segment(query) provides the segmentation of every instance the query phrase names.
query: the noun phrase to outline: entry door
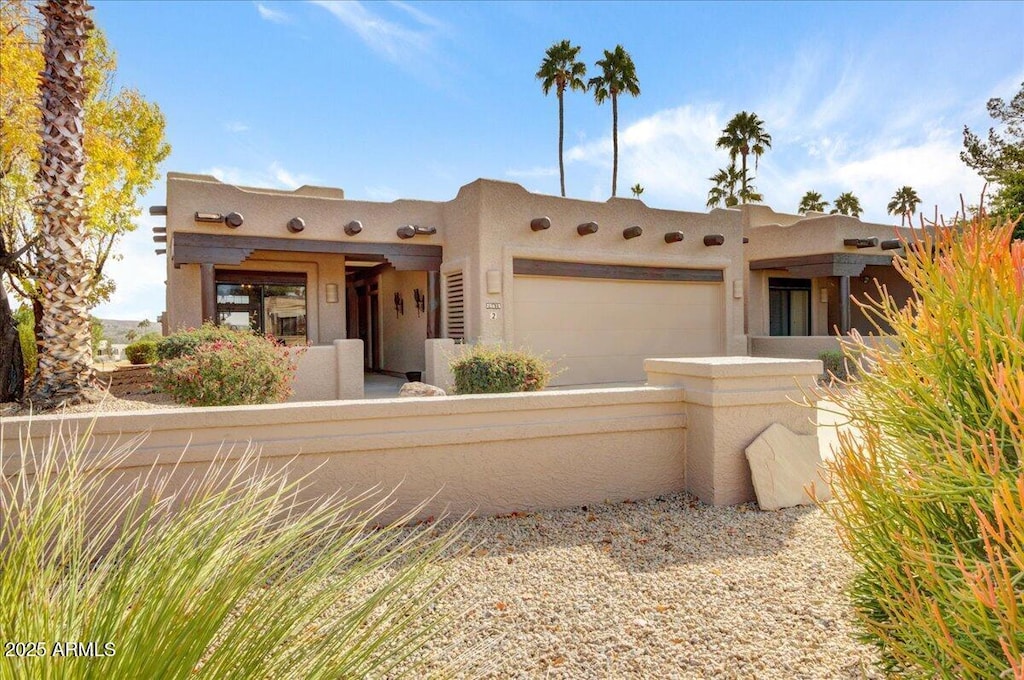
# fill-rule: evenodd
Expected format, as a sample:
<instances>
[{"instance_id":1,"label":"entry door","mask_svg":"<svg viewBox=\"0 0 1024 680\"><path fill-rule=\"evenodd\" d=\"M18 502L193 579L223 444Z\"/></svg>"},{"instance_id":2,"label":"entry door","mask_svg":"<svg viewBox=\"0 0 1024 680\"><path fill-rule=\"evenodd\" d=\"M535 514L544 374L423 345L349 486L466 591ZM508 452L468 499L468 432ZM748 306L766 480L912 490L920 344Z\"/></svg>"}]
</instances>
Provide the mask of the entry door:
<instances>
[{"instance_id":1,"label":"entry door","mask_svg":"<svg viewBox=\"0 0 1024 680\"><path fill-rule=\"evenodd\" d=\"M364 285L357 286L358 328L358 337L363 341L364 353L364 366L366 370L376 371L381 369L379 296L378 289L378 281L375 280Z\"/></svg>"}]
</instances>

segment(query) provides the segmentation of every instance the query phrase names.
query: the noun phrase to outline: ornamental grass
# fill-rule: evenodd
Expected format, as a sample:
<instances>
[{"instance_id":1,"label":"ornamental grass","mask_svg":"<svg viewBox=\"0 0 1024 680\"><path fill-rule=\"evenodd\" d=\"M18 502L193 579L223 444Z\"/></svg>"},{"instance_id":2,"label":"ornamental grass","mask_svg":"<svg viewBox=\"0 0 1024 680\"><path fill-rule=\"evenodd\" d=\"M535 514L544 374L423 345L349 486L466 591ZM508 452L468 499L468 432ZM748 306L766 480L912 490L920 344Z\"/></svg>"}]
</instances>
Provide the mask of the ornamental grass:
<instances>
[{"instance_id":1,"label":"ornamental grass","mask_svg":"<svg viewBox=\"0 0 1024 680\"><path fill-rule=\"evenodd\" d=\"M994 224L981 215L970 221L923 231L893 263L912 286L915 295L902 309L882 290L859 304L878 327L894 328L896 344L869 346L856 336L846 348L847 357L868 369L830 389L821 393L844 407L857 434L840 434L840 445L831 468L835 501L823 507L837 522L845 546L862 568L852 587L853 601L863 623L865 638L879 646L887 670L898 677L1024 679L1024 272L1024 241L1010 242L1014 223Z\"/></svg>"},{"instance_id":2,"label":"ornamental grass","mask_svg":"<svg viewBox=\"0 0 1024 680\"><path fill-rule=\"evenodd\" d=\"M154 468L132 481L123 475L141 441L132 441L100 451L90 450L88 430L78 437L61 426L41 446L24 439L19 451L0 451L0 636L5 644L0 678L369 678L417 675L413 654L445 621L432 608L443 589L439 557L463 531L459 521L443 532L432 526L405 527L422 508L415 508L392 524L376 526L388 500L371 494L302 501L306 478L290 479L287 465L270 464L251 449L218 456L203 473L181 466L171 472Z\"/></svg>"}]
</instances>

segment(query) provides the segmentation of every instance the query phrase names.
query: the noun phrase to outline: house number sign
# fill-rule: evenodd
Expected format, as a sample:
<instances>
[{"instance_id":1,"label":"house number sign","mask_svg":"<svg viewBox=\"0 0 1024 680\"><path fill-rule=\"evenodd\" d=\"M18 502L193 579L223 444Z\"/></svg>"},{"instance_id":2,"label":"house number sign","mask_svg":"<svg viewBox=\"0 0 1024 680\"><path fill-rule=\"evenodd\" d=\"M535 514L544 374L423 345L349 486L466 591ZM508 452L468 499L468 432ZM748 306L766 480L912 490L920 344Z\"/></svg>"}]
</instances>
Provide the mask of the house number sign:
<instances>
[{"instance_id":1,"label":"house number sign","mask_svg":"<svg viewBox=\"0 0 1024 680\"><path fill-rule=\"evenodd\" d=\"M501 310L501 303L495 302L489 302L485 304L485 310L491 310L488 315L490 320L496 320L498 316L498 312L496 310Z\"/></svg>"}]
</instances>

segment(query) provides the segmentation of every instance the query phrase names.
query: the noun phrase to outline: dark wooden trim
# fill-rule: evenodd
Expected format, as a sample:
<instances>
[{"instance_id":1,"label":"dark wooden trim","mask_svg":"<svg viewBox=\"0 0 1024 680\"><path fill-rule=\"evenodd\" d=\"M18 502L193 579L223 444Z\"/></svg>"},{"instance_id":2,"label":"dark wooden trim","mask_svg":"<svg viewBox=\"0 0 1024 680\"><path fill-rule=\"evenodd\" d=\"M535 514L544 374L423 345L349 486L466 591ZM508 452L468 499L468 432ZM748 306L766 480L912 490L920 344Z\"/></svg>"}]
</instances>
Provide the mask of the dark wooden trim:
<instances>
[{"instance_id":1,"label":"dark wooden trim","mask_svg":"<svg viewBox=\"0 0 1024 680\"><path fill-rule=\"evenodd\" d=\"M427 339L441 337L441 276L439 271L427 271Z\"/></svg>"},{"instance_id":2,"label":"dark wooden trim","mask_svg":"<svg viewBox=\"0 0 1024 680\"><path fill-rule=\"evenodd\" d=\"M303 273L241 270L226 270L216 269L215 274L216 283L251 284L290 285L307 285L307 275Z\"/></svg>"},{"instance_id":3,"label":"dark wooden trim","mask_svg":"<svg viewBox=\"0 0 1024 680\"><path fill-rule=\"evenodd\" d=\"M391 265L386 262L373 266L374 267L357 268L353 268L352 275L352 281L355 282L371 279L379 275Z\"/></svg>"},{"instance_id":4,"label":"dark wooden trim","mask_svg":"<svg viewBox=\"0 0 1024 680\"><path fill-rule=\"evenodd\" d=\"M399 270L415 270L440 271L442 247L438 245L416 244L346 242L321 240L246 236L238 236L231 234L206 234L191 232L174 232L173 237L173 262L175 267L185 264L205 263L227 265L237 265L244 261L256 250L281 251L285 252L341 254L353 259L373 261L389 261Z\"/></svg>"},{"instance_id":5,"label":"dark wooden trim","mask_svg":"<svg viewBox=\"0 0 1024 680\"><path fill-rule=\"evenodd\" d=\"M724 278L723 271L715 269L703 269L622 265L614 265L513 258L513 273L518 275L551 276L578 278L594 278L620 280L675 281L708 282L722 282Z\"/></svg>"},{"instance_id":6,"label":"dark wooden trim","mask_svg":"<svg viewBox=\"0 0 1024 680\"><path fill-rule=\"evenodd\" d=\"M858 265L862 267L869 265L891 265L893 257L886 255L872 255L849 253L824 253L810 255L759 260L751 260L749 264L750 270L778 269L787 269L794 267L816 265Z\"/></svg>"},{"instance_id":7,"label":"dark wooden trim","mask_svg":"<svg viewBox=\"0 0 1024 680\"><path fill-rule=\"evenodd\" d=\"M200 263L201 287L201 312L203 322L216 322L216 295L215 274L214 265L211 263Z\"/></svg>"}]
</instances>

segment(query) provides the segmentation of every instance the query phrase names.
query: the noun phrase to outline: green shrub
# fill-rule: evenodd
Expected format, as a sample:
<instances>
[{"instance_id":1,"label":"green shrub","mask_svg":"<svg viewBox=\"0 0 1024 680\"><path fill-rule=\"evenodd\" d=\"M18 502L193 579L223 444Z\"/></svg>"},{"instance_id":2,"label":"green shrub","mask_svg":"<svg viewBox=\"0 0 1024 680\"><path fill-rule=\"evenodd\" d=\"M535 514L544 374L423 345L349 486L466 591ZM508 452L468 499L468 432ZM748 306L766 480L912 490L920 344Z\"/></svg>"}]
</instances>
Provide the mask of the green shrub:
<instances>
[{"instance_id":1,"label":"green shrub","mask_svg":"<svg viewBox=\"0 0 1024 680\"><path fill-rule=\"evenodd\" d=\"M211 406L276 403L284 401L292 392L291 385L299 350L283 347L268 339L248 332L218 329L216 339L192 345L193 337L204 331L205 327L198 332L187 331L188 341L181 341L172 336L165 339L172 341L168 346L181 353L175 358L160 360L154 368L154 381L160 390L170 395L176 402L196 406Z\"/></svg>"},{"instance_id":2,"label":"green shrub","mask_svg":"<svg viewBox=\"0 0 1024 680\"><path fill-rule=\"evenodd\" d=\"M827 350L820 353L818 357L823 363L823 379L830 380L833 376L840 380L847 380L851 373L855 372L857 364L854 362L848 362L842 351L838 350ZM853 370L848 371L848 367Z\"/></svg>"},{"instance_id":3,"label":"green shrub","mask_svg":"<svg viewBox=\"0 0 1024 680\"><path fill-rule=\"evenodd\" d=\"M475 345L467 353L451 362L451 369L454 376L456 394L478 394L535 391L543 389L553 377L549 365L540 357L526 350L514 350L495 346Z\"/></svg>"},{"instance_id":4,"label":"green shrub","mask_svg":"<svg viewBox=\"0 0 1024 680\"><path fill-rule=\"evenodd\" d=\"M151 340L140 340L126 346L124 350L127 358L133 365L150 364L157 362L157 343Z\"/></svg>"},{"instance_id":5,"label":"green shrub","mask_svg":"<svg viewBox=\"0 0 1024 680\"><path fill-rule=\"evenodd\" d=\"M174 359L193 352L201 345L219 340L237 338L240 332L250 336L253 333L232 330L228 327L216 325L210 322L206 322L200 328L190 328L159 339L157 346L158 360Z\"/></svg>"},{"instance_id":6,"label":"green shrub","mask_svg":"<svg viewBox=\"0 0 1024 680\"><path fill-rule=\"evenodd\" d=\"M894 263L916 293L903 310L889 297L860 304L873 320L893 328L899 343L872 347L856 337L853 349L869 368L846 384L852 389L823 391L847 410L857 435L840 434L840 449L831 465L836 501L824 507L837 520L846 548L862 568L851 593L869 639L879 646L888 670L901 676L992 679L1024 676L1024 457L1024 242L1011 243L1012 223L995 226L980 217L957 229L942 227L913 245Z\"/></svg>"},{"instance_id":7,"label":"green shrub","mask_svg":"<svg viewBox=\"0 0 1024 680\"><path fill-rule=\"evenodd\" d=\"M14 315L17 326L25 368L26 380L35 372L38 359L36 341L34 331L34 317L33 310L28 305L21 305Z\"/></svg>"},{"instance_id":8,"label":"green shrub","mask_svg":"<svg viewBox=\"0 0 1024 680\"><path fill-rule=\"evenodd\" d=\"M422 507L383 527L376 523L388 501L367 493L351 499L303 500L307 479L291 479L287 466L269 466L252 450L221 454L179 490L170 491L171 468L154 468L137 484L120 478L141 441L102 451L90 450L85 437L77 439L62 429L39 449L25 436L21 450L1 451L6 473L0 476L0 626L5 641L27 643L53 657L60 642L96 643L92 655L38 659L9 653L0 666L1 678L162 678L167 679L396 677L418 671L409 656L449 619L433 606L444 589L444 553L464 530L461 521L442 531L435 525L406 528Z\"/></svg>"}]
</instances>

